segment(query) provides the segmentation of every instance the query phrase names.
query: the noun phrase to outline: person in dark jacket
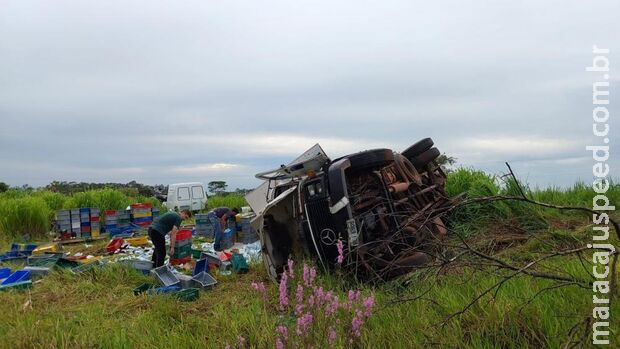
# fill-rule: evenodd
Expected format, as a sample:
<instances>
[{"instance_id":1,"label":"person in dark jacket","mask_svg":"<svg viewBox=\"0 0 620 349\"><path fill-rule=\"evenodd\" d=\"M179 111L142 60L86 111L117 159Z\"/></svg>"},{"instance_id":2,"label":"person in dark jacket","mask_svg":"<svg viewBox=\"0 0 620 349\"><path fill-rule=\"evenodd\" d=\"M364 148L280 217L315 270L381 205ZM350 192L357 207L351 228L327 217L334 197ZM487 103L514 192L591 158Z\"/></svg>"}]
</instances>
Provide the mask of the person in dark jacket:
<instances>
[{"instance_id":1,"label":"person in dark jacket","mask_svg":"<svg viewBox=\"0 0 620 349\"><path fill-rule=\"evenodd\" d=\"M181 224L182 220L187 219L191 217L191 211L185 209L178 213L170 211L163 214L154 220L153 224L149 227L148 232L150 238L154 246L154 250L152 258L154 268L161 267L164 263L166 254L165 237L170 232L170 247L168 252L171 257L174 253L174 249L176 241L176 234Z\"/></svg>"},{"instance_id":2,"label":"person in dark jacket","mask_svg":"<svg viewBox=\"0 0 620 349\"><path fill-rule=\"evenodd\" d=\"M235 217L239 212L237 208L219 207L214 209L208 213L208 217L213 226L214 230L214 239L215 237L214 247L215 251L222 251L221 242L223 234L223 230L226 228L227 220L231 217Z\"/></svg>"}]
</instances>

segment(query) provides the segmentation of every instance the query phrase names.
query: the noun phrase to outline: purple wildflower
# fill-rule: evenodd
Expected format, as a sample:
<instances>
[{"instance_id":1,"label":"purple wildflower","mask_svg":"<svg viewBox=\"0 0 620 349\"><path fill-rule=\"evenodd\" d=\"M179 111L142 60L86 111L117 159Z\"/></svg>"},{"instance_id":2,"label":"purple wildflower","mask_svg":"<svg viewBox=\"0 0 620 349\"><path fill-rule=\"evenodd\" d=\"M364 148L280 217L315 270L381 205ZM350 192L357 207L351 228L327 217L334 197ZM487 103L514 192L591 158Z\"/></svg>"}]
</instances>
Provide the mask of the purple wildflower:
<instances>
[{"instance_id":1,"label":"purple wildflower","mask_svg":"<svg viewBox=\"0 0 620 349\"><path fill-rule=\"evenodd\" d=\"M239 336L238 339L239 343L239 347L241 348L244 347L245 343L245 338L241 336Z\"/></svg>"},{"instance_id":2,"label":"purple wildflower","mask_svg":"<svg viewBox=\"0 0 620 349\"><path fill-rule=\"evenodd\" d=\"M251 287L257 291L261 292L262 293L266 292L266 290L265 286L263 282L257 283L256 282L252 282L251 285Z\"/></svg>"},{"instance_id":3,"label":"purple wildflower","mask_svg":"<svg viewBox=\"0 0 620 349\"><path fill-rule=\"evenodd\" d=\"M327 317L331 316L338 310L339 304L339 299L336 295L335 297L333 297L332 301L326 305L325 314Z\"/></svg>"},{"instance_id":4,"label":"purple wildflower","mask_svg":"<svg viewBox=\"0 0 620 349\"><path fill-rule=\"evenodd\" d=\"M332 326L331 325L328 331L328 342L331 346L334 343L337 337L337 333L334 327Z\"/></svg>"},{"instance_id":5,"label":"purple wildflower","mask_svg":"<svg viewBox=\"0 0 620 349\"><path fill-rule=\"evenodd\" d=\"M296 303L299 304L303 302L304 294L304 289L302 284L300 282L297 286L296 293Z\"/></svg>"},{"instance_id":6,"label":"purple wildflower","mask_svg":"<svg viewBox=\"0 0 620 349\"><path fill-rule=\"evenodd\" d=\"M336 261L338 265L341 265L343 263L344 259L343 242L339 239L338 238L337 244L338 256Z\"/></svg>"},{"instance_id":7,"label":"purple wildflower","mask_svg":"<svg viewBox=\"0 0 620 349\"><path fill-rule=\"evenodd\" d=\"M288 278L287 273L282 273L282 274L279 287L279 297L280 307L283 312L288 305L288 301L287 284Z\"/></svg>"},{"instance_id":8,"label":"purple wildflower","mask_svg":"<svg viewBox=\"0 0 620 349\"><path fill-rule=\"evenodd\" d=\"M370 317L372 313L373 308L375 304L375 302L374 295L372 295L368 297L363 301L363 306L365 307L365 311L364 316L366 317Z\"/></svg>"},{"instance_id":9,"label":"purple wildflower","mask_svg":"<svg viewBox=\"0 0 620 349\"><path fill-rule=\"evenodd\" d=\"M294 279L294 263L292 259L289 259L288 262L288 272L290 279Z\"/></svg>"},{"instance_id":10,"label":"purple wildflower","mask_svg":"<svg viewBox=\"0 0 620 349\"><path fill-rule=\"evenodd\" d=\"M361 330L360 332L361 327L363 324L363 320L361 311L357 311L356 315L353 318L351 324L352 325L351 330L352 335L356 337L360 337L361 335Z\"/></svg>"},{"instance_id":11,"label":"purple wildflower","mask_svg":"<svg viewBox=\"0 0 620 349\"><path fill-rule=\"evenodd\" d=\"M284 344L281 339L282 338L277 337L276 340L276 349L284 349Z\"/></svg>"},{"instance_id":12,"label":"purple wildflower","mask_svg":"<svg viewBox=\"0 0 620 349\"><path fill-rule=\"evenodd\" d=\"M307 335L308 331L312 325L313 321L314 320L312 315L307 313L300 317L297 321L297 326L296 331L297 335L301 336L302 335Z\"/></svg>"},{"instance_id":13,"label":"purple wildflower","mask_svg":"<svg viewBox=\"0 0 620 349\"><path fill-rule=\"evenodd\" d=\"M282 336L286 341L288 338L288 328L286 326L282 326L282 325L277 327L276 332L282 335Z\"/></svg>"}]
</instances>

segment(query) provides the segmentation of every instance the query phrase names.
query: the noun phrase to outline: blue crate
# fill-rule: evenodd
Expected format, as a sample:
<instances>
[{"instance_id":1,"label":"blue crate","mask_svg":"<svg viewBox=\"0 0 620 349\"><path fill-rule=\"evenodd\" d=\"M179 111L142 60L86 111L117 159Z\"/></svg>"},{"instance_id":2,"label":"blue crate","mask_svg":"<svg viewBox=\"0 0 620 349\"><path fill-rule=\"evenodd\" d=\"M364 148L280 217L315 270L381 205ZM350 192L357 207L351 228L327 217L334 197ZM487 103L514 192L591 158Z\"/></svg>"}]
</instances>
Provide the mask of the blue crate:
<instances>
[{"instance_id":1,"label":"blue crate","mask_svg":"<svg viewBox=\"0 0 620 349\"><path fill-rule=\"evenodd\" d=\"M193 271L193 276L195 276L199 274L201 272L209 272L208 258L204 258L197 261L195 267Z\"/></svg>"},{"instance_id":2,"label":"blue crate","mask_svg":"<svg viewBox=\"0 0 620 349\"><path fill-rule=\"evenodd\" d=\"M0 279L4 279L8 277L12 274L12 272L10 268L0 268Z\"/></svg>"},{"instance_id":3,"label":"blue crate","mask_svg":"<svg viewBox=\"0 0 620 349\"><path fill-rule=\"evenodd\" d=\"M172 285L170 286L166 286L150 289L146 292L151 295L156 294L166 294L175 293L181 290L181 286L176 285Z\"/></svg>"},{"instance_id":4,"label":"blue crate","mask_svg":"<svg viewBox=\"0 0 620 349\"><path fill-rule=\"evenodd\" d=\"M31 272L26 270L20 270L16 271L4 280L1 284L1 285L5 285L20 282L26 281L30 280L31 276Z\"/></svg>"},{"instance_id":5,"label":"blue crate","mask_svg":"<svg viewBox=\"0 0 620 349\"><path fill-rule=\"evenodd\" d=\"M141 218L134 218L133 221L135 223L151 223L153 221L152 218L153 217L145 217Z\"/></svg>"}]
</instances>

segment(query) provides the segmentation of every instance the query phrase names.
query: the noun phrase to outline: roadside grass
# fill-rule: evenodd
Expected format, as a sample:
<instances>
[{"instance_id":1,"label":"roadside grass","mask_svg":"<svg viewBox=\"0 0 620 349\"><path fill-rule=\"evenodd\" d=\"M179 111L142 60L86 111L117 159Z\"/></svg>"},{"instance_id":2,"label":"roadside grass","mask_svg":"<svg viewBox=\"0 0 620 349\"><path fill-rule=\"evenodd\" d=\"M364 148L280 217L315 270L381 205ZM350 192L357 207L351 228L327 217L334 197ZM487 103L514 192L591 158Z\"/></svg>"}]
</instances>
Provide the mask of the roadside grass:
<instances>
[{"instance_id":1,"label":"roadside grass","mask_svg":"<svg viewBox=\"0 0 620 349\"><path fill-rule=\"evenodd\" d=\"M0 292L0 312L5 315L0 320L0 333L4 334L0 347L23 348L74 347L129 348L194 348L198 347L223 348L229 343L233 348L241 335L249 347L275 347L275 326L283 320L277 306L278 286L268 280L263 264L252 264L250 273L230 276L216 276L218 283L213 290L202 291L199 301L186 304L166 295L148 296L144 295L134 296L131 290L143 282L154 282L153 278L123 267L113 265L79 275L58 271L39 281L28 292ZM346 298L347 289L361 286L364 294L375 292L378 307L365 326L358 347L413 348L427 347L472 348L526 348L561 347L567 342L569 330L591 312L592 289L575 286L544 292L545 288L554 285L551 281L519 276L505 283L498 293L491 292L461 315L444 324L447 315L461 310L482 291L501 279L491 273L464 268L448 272L437 279L424 272L414 274L405 282L401 279L379 286L357 285L337 274L318 276L318 284L338 290L341 298ZM588 275L578 258L552 260L544 266L550 269L558 268L577 277L588 279ZM265 281L271 303L264 305L258 293L249 286L252 281ZM612 338L618 337L619 319L611 318ZM620 313L620 307L617 302L612 305L612 313ZM340 342L333 347L346 348L349 344ZM423 294L422 298L415 301L405 301ZM518 254L521 247L516 247L511 253Z\"/></svg>"}]
</instances>

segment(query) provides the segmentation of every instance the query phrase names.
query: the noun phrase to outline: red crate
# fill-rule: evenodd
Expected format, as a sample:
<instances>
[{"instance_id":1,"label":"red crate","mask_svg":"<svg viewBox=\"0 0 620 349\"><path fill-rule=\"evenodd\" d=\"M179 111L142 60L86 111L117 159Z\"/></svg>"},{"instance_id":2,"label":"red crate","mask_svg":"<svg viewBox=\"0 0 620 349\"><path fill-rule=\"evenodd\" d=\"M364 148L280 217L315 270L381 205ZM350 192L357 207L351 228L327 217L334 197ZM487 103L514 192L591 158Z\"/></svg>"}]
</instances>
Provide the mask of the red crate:
<instances>
[{"instance_id":1,"label":"red crate","mask_svg":"<svg viewBox=\"0 0 620 349\"><path fill-rule=\"evenodd\" d=\"M91 217L90 220L92 222L98 222L100 221L100 217Z\"/></svg>"},{"instance_id":2,"label":"red crate","mask_svg":"<svg viewBox=\"0 0 620 349\"><path fill-rule=\"evenodd\" d=\"M148 208L152 208L152 205L149 203L138 203L134 204L130 205L130 206L133 210L134 208L139 209Z\"/></svg>"},{"instance_id":3,"label":"red crate","mask_svg":"<svg viewBox=\"0 0 620 349\"><path fill-rule=\"evenodd\" d=\"M192 230L190 229L180 229L177 231L176 238L177 241L181 240L190 239L192 236Z\"/></svg>"},{"instance_id":4,"label":"red crate","mask_svg":"<svg viewBox=\"0 0 620 349\"><path fill-rule=\"evenodd\" d=\"M104 213L106 216L115 216L117 215L117 211L115 210L105 210Z\"/></svg>"},{"instance_id":5,"label":"red crate","mask_svg":"<svg viewBox=\"0 0 620 349\"><path fill-rule=\"evenodd\" d=\"M116 238L112 240L109 243L106 248L107 252L112 253L113 253L121 248L124 243L124 240L121 238Z\"/></svg>"},{"instance_id":6,"label":"red crate","mask_svg":"<svg viewBox=\"0 0 620 349\"><path fill-rule=\"evenodd\" d=\"M185 264L186 264L192 261L192 257L191 255L186 257L178 259L170 259L170 264L174 266L176 265Z\"/></svg>"},{"instance_id":7,"label":"red crate","mask_svg":"<svg viewBox=\"0 0 620 349\"><path fill-rule=\"evenodd\" d=\"M91 232L91 227L89 226L85 226L87 227L81 227L80 230L81 233L86 233Z\"/></svg>"}]
</instances>

